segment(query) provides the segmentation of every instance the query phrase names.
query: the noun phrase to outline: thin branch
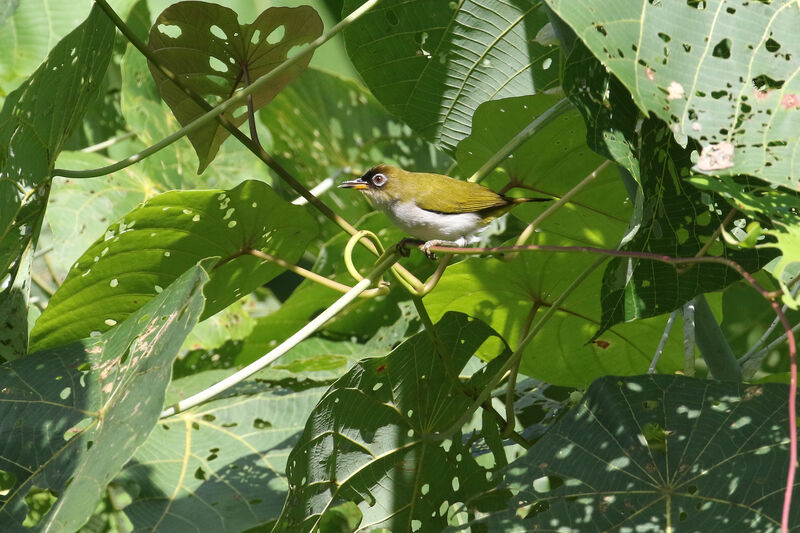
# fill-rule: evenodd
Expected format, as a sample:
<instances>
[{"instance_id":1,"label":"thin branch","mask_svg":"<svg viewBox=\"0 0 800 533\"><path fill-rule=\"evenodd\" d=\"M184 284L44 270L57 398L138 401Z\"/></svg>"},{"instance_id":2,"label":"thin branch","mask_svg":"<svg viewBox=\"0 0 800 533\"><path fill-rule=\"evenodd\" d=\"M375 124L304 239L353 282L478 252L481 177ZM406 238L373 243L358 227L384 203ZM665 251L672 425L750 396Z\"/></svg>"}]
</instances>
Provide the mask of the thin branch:
<instances>
[{"instance_id":1,"label":"thin branch","mask_svg":"<svg viewBox=\"0 0 800 533\"><path fill-rule=\"evenodd\" d=\"M109 139L91 146L85 147L79 151L86 153L91 153L95 152L100 151L116 144L123 141L135 136L137 134L134 132L127 132L120 135Z\"/></svg>"},{"instance_id":2,"label":"thin branch","mask_svg":"<svg viewBox=\"0 0 800 533\"><path fill-rule=\"evenodd\" d=\"M691 377L695 375L695 298L684 304L682 309L683 321L683 331L684 335L683 339L684 361L684 374Z\"/></svg>"},{"instance_id":3,"label":"thin branch","mask_svg":"<svg viewBox=\"0 0 800 533\"><path fill-rule=\"evenodd\" d=\"M516 416L514 409L514 403L516 383L521 359L509 370L505 402L506 418L506 423L501 433L505 437L515 430ZM530 330L533 320L541 305L541 301L535 301L531 308L520 331L519 340L526 338Z\"/></svg>"}]
</instances>

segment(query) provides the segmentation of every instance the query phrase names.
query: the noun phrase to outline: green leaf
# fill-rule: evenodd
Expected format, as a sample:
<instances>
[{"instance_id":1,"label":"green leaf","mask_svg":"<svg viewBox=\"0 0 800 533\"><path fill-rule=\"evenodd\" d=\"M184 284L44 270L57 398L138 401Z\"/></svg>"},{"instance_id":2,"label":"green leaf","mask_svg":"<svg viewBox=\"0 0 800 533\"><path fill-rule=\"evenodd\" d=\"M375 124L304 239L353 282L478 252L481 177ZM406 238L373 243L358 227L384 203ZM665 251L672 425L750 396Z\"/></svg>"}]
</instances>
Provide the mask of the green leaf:
<instances>
[{"instance_id":1,"label":"green leaf","mask_svg":"<svg viewBox=\"0 0 800 533\"><path fill-rule=\"evenodd\" d=\"M716 530L720 524L735 524L734 530L779 532L786 471L789 465L787 404L788 386L775 384L753 385L712 382L685 377L653 375L627 378L607 377L593 383L579 406L553 426L537 444L509 467L503 486L517 492L505 512L495 513L476 527L488 527L490 531L573 530L583 531L658 530L703 531ZM800 521L800 508L793 506L789 523Z\"/></svg>"},{"instance_id":2,"label":"green leaf","mask_svg":"<svg viewBox=\"0 0 800 533\"><path fill-rule=\"evenodd\" d=\"M541 3L519 2L495 2L490 5L474 0L447 2L440 0L389 0L367 13L345 30L345 40L350 58L371 91L386 108L445 151L453 153L457 144L470 133L473 112L483 101L531 94L554 88L559 84L560 50L550 44L542 45L536 41L537 33L549 22ZM346 0L342 12L349 13L361 4L361 0Z\"/></svg>"},{"instance_id":3,"label":"green leaf","mask_svg":"<svg viewBox=\"0 0 800 533\"><path fill-rule=\"evenodd\" d=\"M94 241L102 236L110 223L136 207L153 194L153 185L136 165L99 179L76 179L54 178L52 185L45 215L49 232L44 231L38 247L52 250L47 256L48 266L54 272L59 283L63 280L71 266ZM110 164L110 160L97 154L78 152L62 152L57 162L61 168L80 169L91 169Z\"/></svg>"},{"instance_id":4,"label":"green leaf","mask_svg":"<svg viewBox=\"0 0 800 533\"><path fill-rule=\"evenodd\" d=\"M754 2L711 0L699 2L634 2L614 0L599 5L591 0L548 0L548 4L567 22L600 60L628 89L639 108L666 121L682 145L689 136L699 141L703 150L694 170L727 175L748 174L794 189L798 186L799 164L793 156L800 142L800 122L796 119L800 104L800 80L797 76L797 28L800 24L800 14L795 3L789 0Z\"/></svg>"},{"instance_id":5,"label":"green leaf","mask_svg":"<svg viewBox=\"0 0 800 533\"><path fill-rule=\"evenodd\" d=\"M160 14L150 31L149 45L158 61L213 106L231 97L235 92L268 73L286 60L292 48L309 43L322 34L322 22L315 10L309 6L293 8L273 7L266 10L251 24L240 24L235 11L219 5L196 1L175 3ZM169 105L178 121L185 126L206 112L151 64L150 69L163 99ZM202 172L214 158L222 142L229 136L229 132L216 121L212 121L188 135L200 160L198 172ZM253 93L253 107L259 110L304 70L310 60L308 55L281 73L268 85ZM222 116L238 127L248 119L246 104L226 112Z\"/></svg>"},{"instance_id":6,"label":"green leaf","mask_svg":"<svg viewBox=\"0 0 800 533\"><path fill-rule=\"evenodd\" d=\"M695 300L695 341L714 379L722 381L731 381L736 382L742 380L742 371L732 350L704 295L700 294Z\"/></svg>"},{"instance_id":7,"label":"green leaf","mask_svg":"<svg viewBox=\"0 0 800 533\"><path fill-rule=\"evenodd\" d=\"M52 165L66 140L79 121L88 104L97 96L97 88L108 66L114 39L115 27L97 7L85 22L60 42L31 78L7 98L0 114L0 225L0 315L6 318L0 331L0 355L14 358L25 353L27 342L27 294L23 288L27 283L29 272L23 266L23 253L32 254L41 226L48 195ZM18 305L21 297L23 305Z\"/></svg>"},{"instance_id":8,"label":"green leaf","mask_svg":"<svg viewBox=\"0 0 800 533\"><path fill-rule=\"evenodd\" d=\"M278 517L289 489L284 473L289 453L299 437L304 423L325 389L317 388L296 392L247 381L228 392L228 396L161 421L114 482L132 496L132 503L123 509L136 528L167 531L175 533L205 531L236 533ZM199 375L178 380L170 388L193 393L201 390ZM198 497L204 503L198 506Z\"/></svg>"},{"instance_id":9,"label":"green leaf","mask_svg":"<svg viewBox=\"0 0 800 533\"><path fill-rule=\"evenodd\" d=\"M4 392L0 401L0 434L5 445L0 456L0 468L14 476L16 481L0 511L0 529L19 530L27 513L26 496L45 489L59 497L38 525L41 530L75 531L90 517L107 483L114 477L152 430L163 407L164 391L170 378L172 362L183 340L199 318L203 305L202 287L209 277L200 266L191 268L162 293L110 332L94 340L88 339L54 350L39 352L18 362L0 367L0 387Z\"/></svg>"},{"instance_id":10,"label":"green leaf","mask_svg":"<svg viewBox=\"0 0 800 533\"><path fill-rule=\"evenodd\" d=\"M486 480L490 471L476 463L457 428L453 428L473 401L472 396L485 385L486 375L481 372L459 383L445 368L459 373L476 350L488 339L496 339L495 333L478 321L453 312L435 326L435 333L447 349L443 356L435 351L429 332L422 332L412 337L386 357L363 360L330 388L314 410L299 441L290 454L287 467L290 492L276 531L310 531L317 527L324 513L333 507L350 501L357 504L363 515L363 523L375 528L386 527L393 531L415 531L424 523L427 530L442 531L447 524L447 511L491 484ZM507 356L508 350L503 344L500 352Z\"/></svg>"},{"instance_id":11,"label":"green leaf","mask_svg":"<svg viewBox=\"0 0 800 533\"><path fill-rule=\"evenodd\" d=\"M294 262L316 233L315 223L304 209L285 203L266 185L257 181L247 181L229 191L176 191L156 196L115 223L78 260L38 321L32 333L32 344L38 348L57 346L85 336L94 331L104 331L127 317L199 260L211 257L220 258L205 291L207 302L203 316L211 316L282 272L280 267L243 253L248 249L256 249Z\"/></svg>"},{"instance_id":12,"label":"green leaf","mask_svg":"<svg viewBox=\"0 0 800 533\"><path fill-rule=\"evenodd\" d=\"M19 4L19 0L3 0L0 3L0 29L4 25L7 19L13 15L18 8Z\"/></svg>"},{"instance_id":13,"label":"green leaf","mask_svg":"<svg viewBox=\"0 0 800 533\"><path fill-rule=\"evenodd\" d=\"M642 127L640 155L641 167L640 171L643 196L643 217L639 231L626 245L624 249L674 257L690 258L696 256L710 240L715 239L704 255L724 257L737 262L747 271L754 272L771 260L776 254L770 250L738 249L717 239L717 232L730 211L723 199L686 185L685 179L690 175L692 144L685 148L680 147L668 129L657 119L648 119ZM671 265L649 260L617 258L611 261L606 268L602 293L603 315L601 331L615 324L670 312L699 294L719 290L741 279L738 273L725 265L713 263L699 263L677 269Z\"/></svg>"}]
</instances>

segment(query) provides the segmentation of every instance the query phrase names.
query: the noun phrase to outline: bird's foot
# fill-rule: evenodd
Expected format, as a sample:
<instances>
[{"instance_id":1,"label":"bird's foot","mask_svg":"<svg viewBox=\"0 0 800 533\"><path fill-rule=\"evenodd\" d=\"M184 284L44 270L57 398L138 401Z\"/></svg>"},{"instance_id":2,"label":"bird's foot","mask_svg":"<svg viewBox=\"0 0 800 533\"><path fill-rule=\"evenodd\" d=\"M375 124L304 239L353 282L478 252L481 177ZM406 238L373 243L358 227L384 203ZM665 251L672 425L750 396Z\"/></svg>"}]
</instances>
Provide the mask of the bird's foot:
<instances>
[{"instance_id":1,"label":"bird's foot","mask_svg":"<svg viewBox=\"0 0 800 533\"><path fill-rule=\"evenodd\" d=\"M436 246L455 246L457 247L464 246L464 242L460 239L455 241L439 240L431 240L426 242L420 246L421 251L431 260L437 259L435 255L430 249L431 247Z\"/></svg>"},{"instance_id":2,"label":"bird's foot","mask_svg":"<svg viewBox=\"0 0 800 533\"><path fill-rule=\"evenodd\" d=\"M395 246L399 254L403 257L408 257L410 254L409 246L418 246L422 245L424 241L412 238L404 238Z\"/></svg>"}]
</instances>

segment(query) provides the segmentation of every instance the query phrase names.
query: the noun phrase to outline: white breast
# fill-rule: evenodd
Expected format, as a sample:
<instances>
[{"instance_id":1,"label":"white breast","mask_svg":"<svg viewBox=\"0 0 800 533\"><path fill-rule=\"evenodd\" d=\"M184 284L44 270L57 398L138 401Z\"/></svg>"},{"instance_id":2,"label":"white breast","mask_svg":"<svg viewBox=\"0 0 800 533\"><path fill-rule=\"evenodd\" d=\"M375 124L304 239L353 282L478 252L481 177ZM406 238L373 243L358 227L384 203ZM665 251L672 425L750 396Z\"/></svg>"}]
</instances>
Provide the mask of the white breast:
<instances>
[{"instance_id":1,"label":"white breast","mask_svg":"<svg viewBox=\"0 0 800 533\"><path fill-rule=\"evenodd\" d=\"M466 242L472 242L471 236L484 227L478 214L474 213L446 214L431 212L420 208L413 202L404 203L396 202L379 206L387 215L394 224L415 238L427 241L434 240L456 241L462 239Z\"/></svg>"}]
</instances>

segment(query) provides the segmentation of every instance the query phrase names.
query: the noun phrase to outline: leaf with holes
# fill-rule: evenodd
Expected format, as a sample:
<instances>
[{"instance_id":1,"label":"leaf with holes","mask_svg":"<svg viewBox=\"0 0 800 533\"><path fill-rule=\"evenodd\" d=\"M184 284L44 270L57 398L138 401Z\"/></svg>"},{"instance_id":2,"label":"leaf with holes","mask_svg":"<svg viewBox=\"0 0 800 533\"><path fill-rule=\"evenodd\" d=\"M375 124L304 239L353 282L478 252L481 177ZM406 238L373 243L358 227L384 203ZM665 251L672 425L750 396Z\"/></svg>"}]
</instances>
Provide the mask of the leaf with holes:
<instances>
[{"instance_id":1,"label":"leaf with holes","mask_svg":"<svg viewBox=\"0 0 800 533\"><path fill-rule=\"evenodd\" d=\"M50 172L54 162L71 132L78 124L87 106L96 98L98 88L110 61L115 32L114 26L101 10L95 6L87 20L66 37L55 47L46 60L27 81L7 97L0 115L0 325L0 355L12 360L26 353L28 338L27 310L28 304L29 267L42 222L49 192Z\"/></svg>"},{"instance_id":2,"label":"leaf with holes","mask_svg":"<svg viewBox=\"0 0 800 533\"><path fill-rule=\"evenodd\" d=\"M266 10L251 24L239 24L236 12L226 7L199 1L187 1L174 4L160 14L150 32L149 45L158 61L213 106L229 98L238 90L251 84L286 61L292 48L309 43L322 34L322 22L316 11L307 5L295 8L273 7ZM162 97L172 110L179 122L184 126L204 114L205 110L195 102L151 64L150 69ZM203 171L214 158L221 144L230 133L216 121L212 121L188 135L199 158L199 172ZM267 85L252 94L254 108L259 109L270 101L306 67L311 58L309 54L280 73ZM239 108L226 112L222 115L238 127L247 120L247 109L244 103Z\"/></svg>"},{"instance_id":3,"label":"leaf with holes","mask_svg":"<svg viewBox=\"0 0 800 533\"><path fill-rule=\"evenodd\" d=\"M288 455L299 438L304 423L324 391L319 387L297 392L248 381L226 392L226 397L162 420L114 481L115 485L128 493L133 500L124 510L136 529L168 531L173 533L207 531L235 533L278 518L288 490L288 484L284 474ZM173 396L180 391L184 396L203 389L204 376L199 374L173 382L170 389ZM212 372L216 382L232 372ZM202 499L204 505L197 506L198 498Z\"/></svg>"},{"instance_id":4,"label":"leaf with holes","mask_svg":"<svg viewBox=\"0 0 800 533\"><path fill-rule=\"evenodd\" d=\"M475 0L448 2L441 0L386 0L345 29L345 40L351 60L374 95L389 111L398 116L424 137L452 154L458 142L470 133L473 114L480 103L495 99L532 94L558 87L560 50L550 43L540 44L536 38L548 21L541 2L494 2L489 5ZM346 0L343 13L349 13L362 4L361 0Z\"/></svg>"},{"instance_id":5,"label":"leaf with holes","mask_svg":"<svg viewBox=\"0 0 800 533\"><path fill-rule=\"evenodd\" d=\"M678 145L665 125L657 119L647 119L641 129L640 171L643 194L643 217L639 231L624 249L677 257L693 257L699 254L724 257L734 261L750 272L758 270L777 255L773 250L740 249L718 240L718 230L731 210L721 198L686 185L684 180L690 175L692 143L685 149ZM648 260L616 258L609 263L604 276L602 295L603 315L601 331L621 322L667 313L681 306L698 294L719 290L741 279L738 273L724 264L702 263L680 267Z\"/></svg>"},{"instance_id":6,"label":"leaf with holes","mask_svg":"<svg viewBox=\"0 0 800 533\"><path fill-rule=\"evenodd\" d=\"M531 450L509 466L502 486L515 492L507 511L492 514L475 527L488 527L490 531L638 531L643 530L714 531L726 523L738 531L779 532L789 454L787 386L776 384L754 385L711 382L686 377L653 375L628 378L605 377L592 384L580 405L554 425ZM800 521L800 507L793 505L789 523Z\"/></svg>"},{"instance_id":7,"label":"leaf with holes","mask_svg":"<svg viewBox=\"0 0 800 533\"><path fill-rule=\"evenodd\" d=\"M197 322L203 307L202 287L209 278L201 266L194 266L159 295L113 330L95 339L86 339L55 350L40 352L9 365L0 367L0 439L4 444L0 457L0 469L13 478L0 509L0 530L21 531L28 512L27 496L47 490L58 498L36 527L43 531L76 531L89 518L101 496L103 489L145 440L156 423L163 406L165 390L170 378L172 363L185 337Z\"/></svg>"},{"instance_id":8,"label":"leaf with holes","mask_svg":"<svg viewBox=\"0 0 800 533\"><path fill-rule=\"evenodd\" d=\"M211 316L282 272L280 267L246 254L246 249L257 249L291 262L296 260L316 233L316 223L305 209L287 204L262 182L246 181L230 191L175 191L156 196L115 223L77 261L37 322L31 334L32 344L38 349L61 345L86 336L93 331L105 331L143 305L199 260L215 256L218 260L205 291L207 302L202 317Z\"/></svg>"},{"instance_id":9,"label":"leaf with holes","mask_svg":"<svg viewBox=\"0 0 800 533\"><path fill-rule=\"evenodd\" d=\"M290 454L287 467L290 491L276 531L314 531L330 508L346 502L356 503L364 516L360 531L370 531L383 527L393 531L417 531L422 523L431 531L442 531L447 524L449 510L460 509L460 504L475 494L490 487L491 470L479 465L462 439L458 423L491 374L486 368L461 382L452 373L461 372L477 349L488 340L498 341L495 333L481 322L457 313L450 313L435 326L437 337L447 349L440 355L432 345L430 332L422 332L412 337L386 357L366 359L354 367L328 390L310 416L300 440ZM508 348L500 341L498 362L508 356Z\"/></svg>"},{"instance_id":10,"label":"leaf with holes","mask_svg":"<svg viewBox=\"0 0 800 533\"><path fill-rule=\"evenodd\" d=\"M546 0L553 10L571 26L590 49L627 88L640 108L661 118L669 124L681 144L690 136L700 142L702 152L694 170L723 175L751 174L775 184L797 189L800 161L794 155L800 145L800 78L798 72L800 12L794 0L757 1L733 0L631 2L627 0L613 0L599 4L591 0Z\"/></svg>"}]
</instances>

